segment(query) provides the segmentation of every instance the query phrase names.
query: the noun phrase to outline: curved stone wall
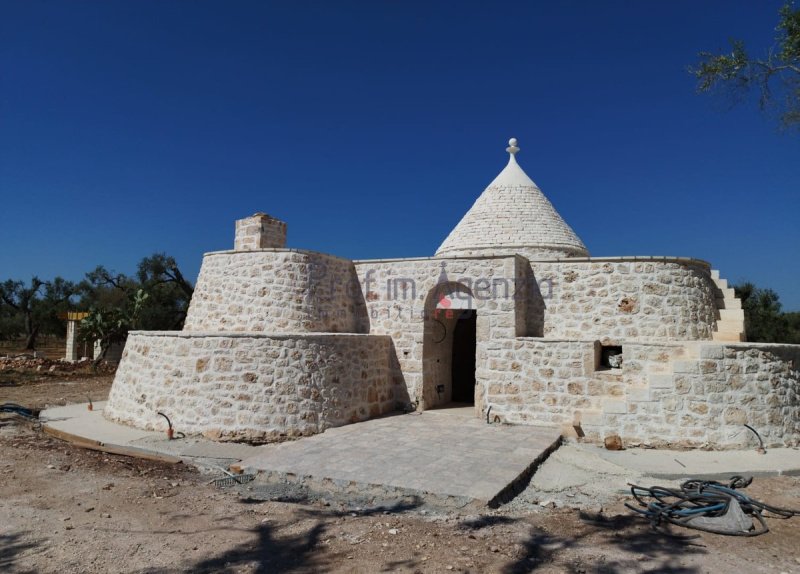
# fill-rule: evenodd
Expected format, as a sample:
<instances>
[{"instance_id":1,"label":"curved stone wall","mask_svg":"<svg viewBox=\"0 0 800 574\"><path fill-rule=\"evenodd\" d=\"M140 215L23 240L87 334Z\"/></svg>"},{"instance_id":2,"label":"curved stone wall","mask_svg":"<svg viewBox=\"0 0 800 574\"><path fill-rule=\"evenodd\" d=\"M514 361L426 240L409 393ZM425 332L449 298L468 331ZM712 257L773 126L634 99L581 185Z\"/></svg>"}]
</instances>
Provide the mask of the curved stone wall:
<instances>
[{"instance_id":1,"label":"curved stone wall","mask_svg":"<svg viewBox=\"0 0 800 574\"><path fill-rule=\"evenodd\" d=\"M485 350L486 360L477 370L478 381L485 395L484 400L503 421L516 424L571 425L579 423L588 439L600 441L606 436L617 434L629 445L729 448L755 448L759 440L743 425L748 424L757 430L767 447L799 446L800 440L800 346L750 343L626 343L623 347L624 362L621 369L601 370L597 369L597 350L594 341L558 340L520 338L515 341Z\"/></svg>"},{"instance_id":2,"label":"curved stone wall","mask_svg":"<svg viewBox=\"0 0 800 574\"><path fill-rule=\"evenodd\" d=\"M369 324L363 299L353 263L348 260L314 252L272 249L272 250L214 252L205 255L183 330L203 332L260 332L275 333L298 332L366 333Z\"/></svg>"},{"instance_id":3,"label":"curved stone wall","mask_svg":"<svg viewBox=\"0 0 800 574\"><path fill-rule=\"evenodd\" d=\"M717 320L714 286L707 265L697 260L662 259L638 260L594 258L581 261L535 262L531 264L539 292L534 289L527 309L528 333L542 332L545 337L572 339L597 339L606 344L614 344L627 340L710 340Z\"/></svg>"},{"instance_id":4,"label":"curved stone wall","mask_svg":"<svg viewBox=\"0 0 800 574\"><path fill-rule=\"evenodd\" d=\"M326 428L364 420L392 411L395 407L395 386L390 373L391 338L387 336L294 334L266 336L252 333L237 335L170 332L132 332L129 337L104 412L107 418L144 429L165 429L165 420L156 414L160 410L170 418L176 430L188 434L200 434L215 440L266 442L322 432Z\"/></svg>"}]
</instances>

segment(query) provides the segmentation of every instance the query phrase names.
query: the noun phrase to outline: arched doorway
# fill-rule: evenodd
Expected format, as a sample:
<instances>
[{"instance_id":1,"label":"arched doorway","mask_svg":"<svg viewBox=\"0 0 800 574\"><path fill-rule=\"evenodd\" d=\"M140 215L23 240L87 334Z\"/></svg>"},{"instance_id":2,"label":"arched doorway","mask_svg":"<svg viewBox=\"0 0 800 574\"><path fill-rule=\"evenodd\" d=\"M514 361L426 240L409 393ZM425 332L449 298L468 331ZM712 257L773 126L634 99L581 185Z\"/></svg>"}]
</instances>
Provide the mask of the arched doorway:
<instances>
[{"instance_id":1,"label":"arched doorway","mask_svg":"<svg viewBox=\"0 0 800 574\"><path fill-rule=\"evenodd\" d=\"M474 301L470 289L464 285L456 282L439 283L427 295L425 309L423 347L423 369L422 394L419 407L423 410L455 402L474 404L475 386L475 362L477 313L473 306Z\"/></svg>"}]
</instances>

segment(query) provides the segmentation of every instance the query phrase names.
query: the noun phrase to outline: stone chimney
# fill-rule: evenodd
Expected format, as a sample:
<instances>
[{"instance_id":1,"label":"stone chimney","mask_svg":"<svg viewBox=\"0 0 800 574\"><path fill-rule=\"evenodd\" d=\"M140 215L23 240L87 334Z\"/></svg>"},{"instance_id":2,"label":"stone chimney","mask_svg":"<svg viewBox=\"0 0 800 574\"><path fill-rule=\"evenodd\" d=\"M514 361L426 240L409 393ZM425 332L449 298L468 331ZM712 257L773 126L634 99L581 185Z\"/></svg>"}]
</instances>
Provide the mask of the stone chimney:
<instances>
[{"instance_id":1,"label":"stone chimney","mask_svg":"<svg viewBox=\"0 0 800 574\"><path fill-rule=\"evenodd\" d=\"M235 237L234 250L243 251L273 248L285 248L286 242L287 224L264 213L258 212L252 216L235 221Z\"/></svg>"}]
</instances>

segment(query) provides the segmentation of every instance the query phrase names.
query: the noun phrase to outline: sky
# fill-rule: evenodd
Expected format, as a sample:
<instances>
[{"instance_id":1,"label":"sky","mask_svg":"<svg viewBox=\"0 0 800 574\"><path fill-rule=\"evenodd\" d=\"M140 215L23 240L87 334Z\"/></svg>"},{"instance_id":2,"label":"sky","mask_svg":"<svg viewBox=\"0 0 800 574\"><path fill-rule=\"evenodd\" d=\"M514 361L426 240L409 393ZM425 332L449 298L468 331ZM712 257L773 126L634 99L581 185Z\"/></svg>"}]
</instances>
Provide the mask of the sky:
<instances>
[{"instance_id":1,"label":"sky","mask_svg":"<svg viewBox=\"0 0 800 574\"><path fill-rule=\"evenodd\" d=\"M780 1L557 2L399 1L70 1L0 1L0 279L61 276L76 280L98 265L131 274L140 259L157 251L173 255L188 278L197 276L204 252L233 248L233 220L262 211L288 222L288 245L358 259L431 255L505 163L507 139L517 137L521 150L516 158L595 256L644 255L688 256L708 260L730 282L748 280L778 292L786 310L800 310L800 160L800 132L780 130L774 114L761 112L753 98L734 106L729 98L698 95L687 67L697 62L697 52L726 49L728 38L742 38L756 55L773 44Z\"/></svg>"}]
</instances>

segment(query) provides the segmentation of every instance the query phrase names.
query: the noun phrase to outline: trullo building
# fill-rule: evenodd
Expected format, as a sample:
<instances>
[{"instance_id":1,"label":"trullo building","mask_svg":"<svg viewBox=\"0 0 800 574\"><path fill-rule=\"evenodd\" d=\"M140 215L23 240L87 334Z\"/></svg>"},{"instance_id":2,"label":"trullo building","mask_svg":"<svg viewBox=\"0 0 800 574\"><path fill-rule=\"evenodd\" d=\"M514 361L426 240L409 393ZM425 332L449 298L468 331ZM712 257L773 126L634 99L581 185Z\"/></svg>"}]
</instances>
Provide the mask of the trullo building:
<instances>
[{"instance_id":1,"label":"trullo building","mask_svg":"<svg viewBox=\"0 0 800 574\"><path fill-rule=\"evenodd\" d=\"M687 257L591 257L583 242L517 162L517 141L510 140L508 162L431 257L356 261L286 246L287 224L262 213L237 221L233 250L206 253L183 330L178 332L131 332L104 413L108 418L141 428L162 428L158 410L167 414L179 430L222 440L269 441L315 433L397 411L433 409L452 402L473 403L475 416L494 424L556 425L596 440L617 433L628 443L677 444L731 448L756 443L745 423L758 430L767 445L796 445L800 440L800 400L798 396L800 346L745 343L742 305L723 279L706 261Z\"/></svg>"}]
</instances>

